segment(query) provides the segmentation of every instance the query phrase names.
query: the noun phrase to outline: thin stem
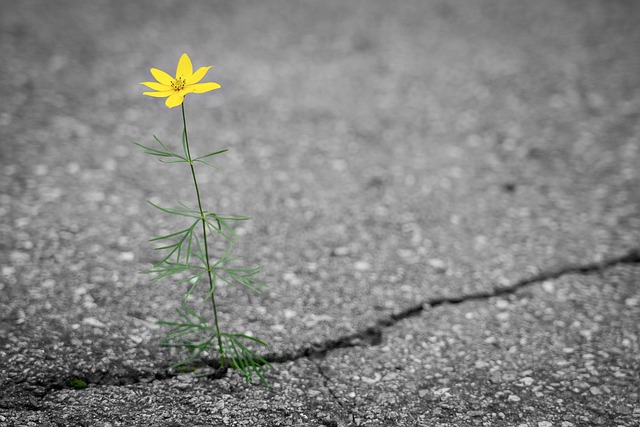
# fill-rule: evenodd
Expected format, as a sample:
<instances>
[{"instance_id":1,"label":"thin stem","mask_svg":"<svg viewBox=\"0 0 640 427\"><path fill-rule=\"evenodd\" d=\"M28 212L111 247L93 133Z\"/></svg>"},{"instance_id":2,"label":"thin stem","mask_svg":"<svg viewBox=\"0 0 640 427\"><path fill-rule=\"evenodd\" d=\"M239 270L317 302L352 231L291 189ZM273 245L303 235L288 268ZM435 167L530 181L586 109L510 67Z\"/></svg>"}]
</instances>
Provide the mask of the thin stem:
<instances>
[{"instance_id":1,"label":"thin stem","mask_svg":"<svg viewBox=\"0 0 640 427\"><path fill-rule=\"evenodd\" d=\"M182 107L182 113L184 129L185 143L187 151L187 155L190 166L199 206L203 231L203 236L207 271L209 279L211 299L212 306L219 350L221 358L221 365L223 369L226 365L224 351L218 320L217 308L214 296L214 284L210 265L207 240L207 234L204 211L203 212L200 194L189 146L185 113L183 100Z\"/></svg>"}]
</instances>

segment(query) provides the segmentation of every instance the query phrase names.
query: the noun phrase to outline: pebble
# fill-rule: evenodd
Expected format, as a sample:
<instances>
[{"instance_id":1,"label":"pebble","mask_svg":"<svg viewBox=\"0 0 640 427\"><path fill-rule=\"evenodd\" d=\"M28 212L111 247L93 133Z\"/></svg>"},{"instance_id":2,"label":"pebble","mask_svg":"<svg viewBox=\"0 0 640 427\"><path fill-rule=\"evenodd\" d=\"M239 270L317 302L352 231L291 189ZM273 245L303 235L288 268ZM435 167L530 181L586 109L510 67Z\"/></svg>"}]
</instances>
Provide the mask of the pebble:
<instances>
[{"instance_id":1,"label":"pebble","mask_svg":"<svg viewBox=\"0 0 640 427\"><path fill-rule=\"evenodd\" d=\"M68 163L65 168L66 173L71 174L69 175L74 175L80 170L80 166L76 163L74 162L70 162L72 163Z\"/></svg>"},{"instance_id":2,"label":"pebble","mask_svg":"<svg viewBox=\"0 0 640 427\"><path fill-rule=\"evenodd\" d=\"M572 423L567 421L564 421L561 423L561 427L572 427L575 425Z\"/></svg>"},{"instance_id":3,"label":"pebble","mask_svg":"<svg viewBox=\"0 0 640 427\"><path fill-rule=\"evenodd\" d=\"M489 376L489 378L490 382L495 383L493 384L500 383L502 380L502 376L500 372L492 372Z\"/></svg>"},{"instance_id":4,"label":"pebble","mask_svg":"<svg viewBox=\"0 0 640 427\"><path fill-rule=\"evenodd\" d=\"M369 263L365 261L358 261L354 263L354 266L355 270L360 271L366 271L370 269L371 267Z\"/></svg>"},{"instance_id":5,"label":"pebble","mask_svg":"<svg viewBox=\"0 0 640 427\"><path fill-rule=\"evenodd\" d=\"M299 286L303 284L303 280L294 273L292 272L287 272L283 274L283 279L288 283L293 286Z\"/></svg>"},{"instance_id":6,"label":"pebble","mask_svg":"<svg viewBox=\"0 0 640 427\"><path fill-rule=\"evenodd\" d=\"M374 375L374 378L362 377L361 378L362 381L368 384L374 384L380 381L382 378L381 374L376 372ZM423 397L421 393L423 392L421 390L420 392L421 396L419 397Z\"/></svg>"},{"instance_id":7,"label":"pebble","mask_svg":"<svg viewBox=\"0 0 640 427\"><path fill-rule=\"evenodd\" d=\"M500 313L499 313L495 316L497 320L501 321L505 321L509 319L510 315L508 312L502 312Z\"/></svg>"},{"instance_id":8,"label":"pebble","mask_svg":"<svg viewBox=\"0 0 640 427\"><path fill-rule=\"evenodd\" d=\"M553 293L555 290L555 286L553 282L549 281L545 281L542 283L542 287L546 293Z\"/></svg>"},{"instance_id":9,"label":"pebble","mask_svg":"<svg viewBox=\"0 0 640 427\"><path fill-rule=\"evenodd\" d=\"M126 251L125 252L121 252L119 255L120 260L123 261L133 261L135 258L135 254L134 252Z\"/></svg>"},{"instance_id":10,"label":"pebble","mask_svg":"<svg viewBox=\"0 0 640 427\"><path fill-rule=\"evenodd\" d=\"M438 272L443 272L447 270L447 266L445 262L439 259L432 258L432 259L427 260L427 264Z\"/></svg>"},{"instance_id":11,"label":"pebble","mask_svg":"<svg viewBox=\"0 0 640 427\"><path fill-rule=\"evenodd\" d=\"M616 412L622 415L628 415L632 414L632 411L628 406L624 405L620 405L615 407Z\"/></svg>"},{"instance_id":12,"label":"pebble","mask_svg":"<svg viewBox=\"0 0 640 427\"><path fill-rule=\"evenodd\" d=\"M553 427L553 424L551 422L545 421L540 421L542 422L538 422L538 427Z\"/></svg>"},{"instance_id":13,"label":"pebble","mask_svg":"<svg viewBox=\"0 0 640 427\"><path fill-rule=\"evenodd\" d=\"M89 318L83 318L82 323L86 325L101 328L103 328L107 326L102 322L97 319L92 317L87 317Z\"/></svg>"},{"instance_id":14,"label":"pebble","mask_svg":"<svg viewBox=\"0 0 640 427\"><path fill-rule=\"evenodd\" d=\"M341 246L341 247L334 248L332 252L332 255L336 256L341 257L349 255L350 251L350 249L349 248L345 246Z\"/></svg>"},{"instance_id":15,"label":"pebble","mask_svg":"<svg viewBox=\"0 0 640 427\"><path fill-rule=\"evenodd\" d=\"M484 368L489 366L489 363L485 361L481 360L479 360L475 362L475 368L480 369Z\"/></svg>"},{"instance_id":16,"label":"pebble","mask_svg":"<svg viewBox=\"0 0 640 427\"><path fill-rule=\"evenodd\" d=\"M509 401L513 402L517 402L521 401L521 398L519 396L515 395L509 395L508 400Z\"/></svg>"},{"instance_id":17,"label":"pebble","mask_svg":"<svg viewBox=\"0 0 640 427\"><path fill-rule=\"evenodd\" d=\"M46 175L49 171L49 169L47 165L43 164L39 164L34 167L34 174L38 176L42 176Z\"/></svg>"},{"instance_id":18,"label":"pebble","mask_svg":"<svg viewBox=\"0 0 640 427\"><path fill-rule=\"evenodd\" d=\"M589 389L591 393L591 394L595 395L599 395L603 394L601 390L597 387L594 386Z\"/></svg>"},{"instance_id":19,"label":"pebble","mask_svg":"<svg viewBox=\"0 0 640 427\"><path fill-rule=\"evenodd\" d=\"M283 312L284 316L286 319L290 319L295 317L297 316L297 312L294 310L288 309L284 309Z\"/></svg>"},{"instance_id":20,"label":"pebble","mask_svg":"<svg viewBox=\"0 0 640 427\"><path fill-rule=\"evenodd\" d=\"M521 378L520 381L521 382L526 386L529 386L533 384L534 383L534 379L530 377L523 377L525 378Z\"/></svg>"}]
</instances>

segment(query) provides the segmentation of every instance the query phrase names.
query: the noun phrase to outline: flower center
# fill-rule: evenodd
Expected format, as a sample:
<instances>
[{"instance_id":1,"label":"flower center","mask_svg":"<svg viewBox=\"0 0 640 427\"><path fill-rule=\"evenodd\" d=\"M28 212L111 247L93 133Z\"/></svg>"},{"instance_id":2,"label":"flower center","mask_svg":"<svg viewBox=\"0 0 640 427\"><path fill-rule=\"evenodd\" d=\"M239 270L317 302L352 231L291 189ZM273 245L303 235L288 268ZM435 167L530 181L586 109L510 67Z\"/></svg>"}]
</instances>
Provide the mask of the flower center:
<instances>
[{"instance_id":1,"label":"flower center","mask_svg":"<svg viewBox=\"0 0 640 427\"><path fill-rule=\"evenodd\" d=\"M175 91L183 90L186 84L186 79L185 79L181 77L177 77L171 84L171 86Z\"/></svg>"}]
</instances>

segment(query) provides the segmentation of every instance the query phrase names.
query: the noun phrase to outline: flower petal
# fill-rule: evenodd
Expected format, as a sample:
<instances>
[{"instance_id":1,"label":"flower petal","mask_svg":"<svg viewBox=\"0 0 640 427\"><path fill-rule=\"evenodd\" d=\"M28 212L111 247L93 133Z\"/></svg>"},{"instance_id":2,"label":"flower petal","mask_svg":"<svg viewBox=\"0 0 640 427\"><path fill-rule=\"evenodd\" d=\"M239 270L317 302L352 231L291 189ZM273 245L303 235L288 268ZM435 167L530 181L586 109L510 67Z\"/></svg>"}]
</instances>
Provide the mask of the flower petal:
<instances>
[{"instance_id":1,"label":"flower petal","mask_svg":"<svg viewBox=\"0 0 640 427\"><path fill-rule=\"evenodd\" d=\"M177 106L183 103L184 99L184 95L178 92L175 92L169 96L166 101L165 104L168 108L172 108Z\"/></svg>"},{"instance_id":2,"label":"flower petal","mask_svg":"<svg viewBox=\"0 0 640 427\"><path fill-rule=\"evenodd\" d=\"M171 86L162 84L163 83L151 82L141 82L140 84L144 85L154 90L161 91L163 91L172 90Z\"/></svg>"},{"instance_id":3,"label":"flower petal","mask_svg":"<svg viewBox=\"0 0 640 427\"><path fill-rule=\"evenodd\" d=\"M166 90L168 91L148 92L143 92L143 95L154 97L158 97L159 98L163 97L167 97L171 95L176 92L173 90Z\"/></svg>"},{"instance_id":4,"label":"flower petal","mask_svg":"<svg viewBox=\"0 0 640 427\"><path fill-rule=\"evenodd\" d=\"M218 83L212 82L208 82L206 83L202 83L189 85L184 89L191 93L203 93L218 89L221 87Z\"/></svg>"},{"instance_id":5,"label":"flower petal","mask_svg":"<svg viewBox=\"0 0 640 427\"><path fill-rule=\"evenodd\" d=\"M187 85L198 83L205 76L208 71L213 66L205 66L207 67L202 67L197 70L191 77L191 78L186 81Z\"/></svg>"},{"instance_id":6,"label":"flower petal","mask_svg":"<svg viewBox=\"0 0 640 427\"><path fill-rule=\"evenodd\" d=\"M163 71L156 68L151 68L150 71L153 76L156 80L162 84L166 85L170 85L174 80L169 74Z\"/></svg>"},{"instance_id":7,"label":"flower petal","mask_svg":"<svg viewBox=\"0 0 640 427\"><path fill-rule=\"evenodd\" d=\"M188 55L184 53L179 60L176 72L176 78L181 77L186 80L190 79L193 73L192 63Z\"/></svg>"}]
</instances>

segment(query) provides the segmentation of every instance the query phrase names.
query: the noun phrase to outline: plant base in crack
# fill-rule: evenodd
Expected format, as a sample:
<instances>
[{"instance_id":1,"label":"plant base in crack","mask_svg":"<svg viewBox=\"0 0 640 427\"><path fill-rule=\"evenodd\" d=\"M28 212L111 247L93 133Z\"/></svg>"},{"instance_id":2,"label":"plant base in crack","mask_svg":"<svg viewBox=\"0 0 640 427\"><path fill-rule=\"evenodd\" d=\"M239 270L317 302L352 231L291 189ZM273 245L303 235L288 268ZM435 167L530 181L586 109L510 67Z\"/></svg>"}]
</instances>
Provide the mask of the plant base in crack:
<instances>
[{"instance_id":1,"label":"plant base in crack","mask_svg":"<svg viewBox=\"0 0 640 427\"><path fill-rule=\"evenodd\" d=\"M194 157L189 143L184 103L185 95L192 93L202 93L221 88L217 83L199 83L210 67L202 67L194 72L189 57L184 53L178 63L175 78L160 70L152 68L151 72L157 81L141 83L156 91L143 94L154 97L166 97L166 106L172 108L181 105L183 123L182 140L182 152L178 153L154 135L157 144L154 148L134 143L164 163L186 163L190 168L197 206L193 208L182 202L175 208L162 207L150 202L152 206L167 214L177 217L184 224L176 231L150 240L161 245L155 249L164 252L163 257L144 273L155 275L154 280L172 277L179 283L186 283L186 290L181 307L176 310L179 317L177 321L163 321L159 323L171 327L161 342L163 346L183 348L190 355L169 369L183 368L201 357L217 354L220 369L232 368L241 373L249 384L253 383L254 374L264 385L268 385L262 373L272 366L249 347L268 346L265 342L249 335L221 332L215 291L219 283L246 287L249 291L259 293L259 287L267 286L255 278L263 267L245 267L237 265L240 259L231 256L233 246L239 242L231 224L237 221L245 221L250 218L236 215L226 215L203 209L202 199L196 174L196 165L217 167L210 162L213 157L225 153L225 149ZM218 240L225 242L226 251L216 259L209 251L210 244ZM198 293L202 294L200 307L196 308L192 301ZM214 375L212 371L193 375L199 376ZM204 289L198 286L206 282ZM210 315L203 314L210 309Z\"/></svg>"}]
</instances>

